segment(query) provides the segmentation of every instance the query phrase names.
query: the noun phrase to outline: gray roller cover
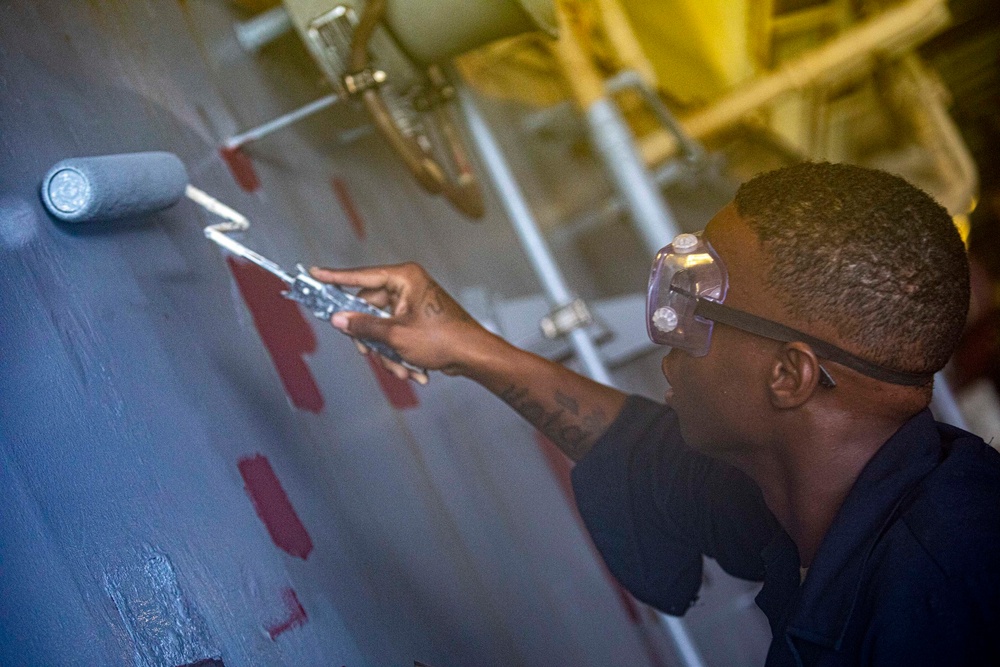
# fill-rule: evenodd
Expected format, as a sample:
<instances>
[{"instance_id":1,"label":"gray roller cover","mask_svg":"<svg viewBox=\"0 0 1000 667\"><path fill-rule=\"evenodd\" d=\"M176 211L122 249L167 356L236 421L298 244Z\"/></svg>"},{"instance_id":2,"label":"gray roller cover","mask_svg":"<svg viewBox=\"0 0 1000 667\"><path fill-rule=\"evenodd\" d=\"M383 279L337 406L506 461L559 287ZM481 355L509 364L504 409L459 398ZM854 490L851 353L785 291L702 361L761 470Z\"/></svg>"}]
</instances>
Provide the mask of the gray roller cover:
<instances>
[{"instance_id":1,"label":"gray roller cover","mask_svg":"<svg viewBox=\"0 0 1000 667\"><path fill-rule=\"evenodd\" d=\"M41 195L44 205L52 215L62 221L78 223L113 220L149 214L171 206L183 196L188 182L188 174L181 160L170 152L144 152L138 153L64 159L53 166L42 180Z\"/></svg>"}]
</instances>

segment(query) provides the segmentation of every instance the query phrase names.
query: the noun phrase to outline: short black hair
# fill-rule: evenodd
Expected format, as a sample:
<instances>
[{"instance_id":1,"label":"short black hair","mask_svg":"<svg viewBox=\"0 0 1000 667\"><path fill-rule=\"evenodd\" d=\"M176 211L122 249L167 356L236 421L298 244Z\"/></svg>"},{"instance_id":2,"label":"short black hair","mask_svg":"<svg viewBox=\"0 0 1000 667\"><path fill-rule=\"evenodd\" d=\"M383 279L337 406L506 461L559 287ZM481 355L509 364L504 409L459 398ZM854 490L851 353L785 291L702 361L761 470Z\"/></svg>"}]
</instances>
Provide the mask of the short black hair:
<instances>
[{"instance_id":1,"label":"short black hair","mask_svg":"<svg viewBox=\"0 0 1000 667\"><path fill-rule=\"evenodd\" d=\"M771 264L767 282L793 316L805 324L818 321L833 326L846 346L868 360L891 369L928 374L942 369L952 354L965 325L970 296L968 259L962 240L947 211L929 195L899 177L881 171L844 164L803 163L759 175L742 185L735 196L736 211L757 235Z\"/></svg>"}]
</instances>

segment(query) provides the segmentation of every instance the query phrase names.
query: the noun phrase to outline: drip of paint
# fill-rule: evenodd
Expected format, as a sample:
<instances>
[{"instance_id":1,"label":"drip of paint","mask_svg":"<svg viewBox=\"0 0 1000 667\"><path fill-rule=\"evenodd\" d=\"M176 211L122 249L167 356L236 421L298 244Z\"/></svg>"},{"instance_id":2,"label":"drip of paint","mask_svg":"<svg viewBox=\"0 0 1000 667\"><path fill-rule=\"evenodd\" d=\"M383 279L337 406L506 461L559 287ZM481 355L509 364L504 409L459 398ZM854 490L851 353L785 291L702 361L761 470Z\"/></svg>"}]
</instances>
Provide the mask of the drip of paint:
<instances>
[{"instance_id":1,"label":"drip of paint","mask_svg":"<svg viewBox=\"0 0 1000 667\"><path fill-rule=\"evenodd\" d=\"M254 324L269 354L282 382L286 393L297 408L317 413L324 407L324 398L303 356L317 350L317 340L313 330L296 303L285 298L281 294L287 287L282 280L254 264L242 261L230 256L227 261L244 301L251 313Z\"/></svg>"},{"instance_id":2,"label":"drip of paint","mask_svg":"<svg viewBox=\"0 0 1000 667\"><path fill-rule=\"evenodd\" d=\"M240 148L221 147L219 151L221 157L239 187L247 192L254 192L260 189L261 185L251 160Z\"/></svg>"},{"instance_id":3,"label":"drip of paint","mask_svg":"<svg viewBox=\"0 0 1000 667\"><path fill-rule=\"evenodd\" d=\"M263 523L276 546L291 555L306 560L313 547L311 537L302 523L267 458L258 454L254 456L242 458L238 461L238 469L244 481L246 491L251 499L257 514Z\"/></svg>"},{"instance_id":4,"label":"drip of paint","mask_svg":"<svg viewBox=\"0 0 1000 667\"><path fill-rule=\"evenodd\" d=\"M394 409L401 410L416 408L419 404L419 400L409 380L402 380L386 369L373 353L369 353L366 358L383 392Z\"/></svg>"},{"instance_id":5,"label":"drip of paint","mask_svg":"<svg viewBox=\"0 0 1000 667\"><path fill-rule=\"evenodd\" d=\"M330 180L332 188L357 237L362 241L366 239L366 229L364 220L359 211L348 189L346 182L341 177L335 177Z\"/></svg>"},{"instance_id":6,"label":"drip of paint","mask_svg":"<svg viewBox=\"0 0 1000 667\"><path fill-rule=\"evenodd\" d=\"M268 635L272 641L285 632L295 627L300 627L308 620L308 616L298 599L294 589L287 588L282 591L282 597L286 607L287 615L284 621L267 628Z\"/></svg>"}]
</instances>

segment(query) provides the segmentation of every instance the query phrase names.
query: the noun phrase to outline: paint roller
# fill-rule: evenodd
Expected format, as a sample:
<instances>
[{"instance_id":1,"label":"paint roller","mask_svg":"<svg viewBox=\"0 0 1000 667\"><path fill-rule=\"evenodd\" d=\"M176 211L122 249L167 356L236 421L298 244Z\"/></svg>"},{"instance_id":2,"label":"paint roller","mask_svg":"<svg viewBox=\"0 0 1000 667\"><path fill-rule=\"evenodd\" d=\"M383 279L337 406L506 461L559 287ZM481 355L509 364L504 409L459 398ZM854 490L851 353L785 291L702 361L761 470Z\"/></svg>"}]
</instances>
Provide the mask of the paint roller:
<instances>
[{"instance_id":1,"label":"paint roller","mask_svg":"<svg viewBox=\"0 0 1000 667\"><path fill-rule=\"evenodd\" d=\"M176 155L166 152L147 152L141 153L74 158L63 160L54 165L44 177L41 190L42 200L48 211L59 220L70 223L82 223L111 220L145 215L165 209L175 204L184 196L189 181L186 167Z\"/></svg>"},{"instance_id":2,"label":"paint roller","mask_svg":"<svg viewBox=\"0 0 1000 667\"><path fill-rule=\"evenodd\" d=\"M144 152L125 154L71 158L60 161L49 170L42 181L41 196L44 206L53 217L66 223L81 224L118 220L147 215L169 208L185 197L223 220L219 223L207 226L204 231L205 236L233 254L257 265L282 279L289 288L282 295L302 304L316 317L328 322L335 313L343 311L360 312L381 317L391 317L389 313L335 286L317 281L299 264L295 274L284 271L280 266L229 237L227 233L246 230L250 222L243 215L190 184L185 166L177 156L168 152ZM378 341L362 340L365 345L387 358L420 373L424 371L405 362L394 349Z\"/></svg>"}]
</instances>

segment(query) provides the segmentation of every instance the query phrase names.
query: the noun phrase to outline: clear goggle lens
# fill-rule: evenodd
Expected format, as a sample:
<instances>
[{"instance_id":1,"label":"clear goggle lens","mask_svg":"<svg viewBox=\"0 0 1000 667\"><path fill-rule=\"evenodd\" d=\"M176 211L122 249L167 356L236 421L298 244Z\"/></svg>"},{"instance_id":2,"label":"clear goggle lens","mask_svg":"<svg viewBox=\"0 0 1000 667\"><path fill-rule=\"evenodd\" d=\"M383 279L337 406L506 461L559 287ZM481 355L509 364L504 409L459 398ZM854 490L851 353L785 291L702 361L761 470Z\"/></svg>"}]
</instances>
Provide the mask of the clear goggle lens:
<instances>
[{"instance_id":1,"label":"clear goggle lens","mask_svg":"<svg viewBox=\"0 0 1000 667\"><path fill-rule=\"evenodd\" d=\"M697 296L719 302L724 300L728 285L725 267L709 243L699 234L680 234L657 254L651 272L647 297L647 332L654 343L679 348L695 356L704 356L708 352L713 322L696 315Z\"/></svg>"}]
</instances>

